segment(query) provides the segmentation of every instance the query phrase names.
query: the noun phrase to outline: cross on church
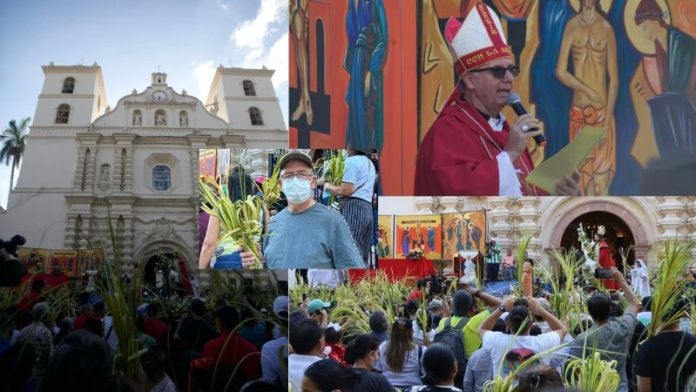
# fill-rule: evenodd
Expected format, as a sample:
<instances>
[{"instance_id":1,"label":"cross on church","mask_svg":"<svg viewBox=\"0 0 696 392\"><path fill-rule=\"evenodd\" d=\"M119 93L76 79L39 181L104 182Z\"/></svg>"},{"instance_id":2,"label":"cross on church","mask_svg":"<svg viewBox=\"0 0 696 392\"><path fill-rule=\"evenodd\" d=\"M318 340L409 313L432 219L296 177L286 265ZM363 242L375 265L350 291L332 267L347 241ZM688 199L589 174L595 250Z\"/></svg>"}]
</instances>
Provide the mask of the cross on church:
<instances>
[{"instance_id":1,"label":"cross on church","mask_svg":"<svg viewBox=\"0 0 696 392\"><path fill-rule=\"evenodd\" d=\"M157 67L157 71L160 72L161 70L160 71L161 65L158 64Z\"/></svg>"}]
</instances>

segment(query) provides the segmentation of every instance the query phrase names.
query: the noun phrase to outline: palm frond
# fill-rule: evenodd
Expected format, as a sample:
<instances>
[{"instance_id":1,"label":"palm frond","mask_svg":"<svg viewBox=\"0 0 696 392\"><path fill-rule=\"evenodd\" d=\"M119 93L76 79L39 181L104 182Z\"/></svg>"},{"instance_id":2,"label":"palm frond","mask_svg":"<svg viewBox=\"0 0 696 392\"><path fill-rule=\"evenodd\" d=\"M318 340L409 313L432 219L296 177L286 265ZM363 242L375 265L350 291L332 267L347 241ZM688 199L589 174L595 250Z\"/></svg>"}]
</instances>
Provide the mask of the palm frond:
<instances>
[{"instance_id":1,"label":"palm frond","mask_svg":"<svg viewBox=\"0 0 696 392\"><path fill-rule=\"evenodd\" d=\"M677 302L685 293L689 282L685 278L684 273L693 260L693 251L695 244L691 242L681 242L677 240L668 240L664 245L661 252L658 256L658 268L655 278L654 289L652 293L651 302L652 321L648 327L648 338L653 337L664 328L677 322L685 315L685 310L675 313L670 312Z\"/></svg>"}]
</instances>

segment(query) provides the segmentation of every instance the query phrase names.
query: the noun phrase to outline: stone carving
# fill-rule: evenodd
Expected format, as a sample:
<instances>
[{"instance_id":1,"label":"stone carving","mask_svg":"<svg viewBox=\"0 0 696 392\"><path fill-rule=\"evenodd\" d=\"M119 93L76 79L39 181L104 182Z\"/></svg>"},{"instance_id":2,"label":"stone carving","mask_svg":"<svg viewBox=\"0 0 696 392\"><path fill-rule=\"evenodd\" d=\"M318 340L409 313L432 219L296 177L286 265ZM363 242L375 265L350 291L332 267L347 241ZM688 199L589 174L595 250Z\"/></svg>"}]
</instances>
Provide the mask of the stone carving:
<instances>
[{"instance_id":1,"label":"stone carving","mask_svg":"<svg viewBox=\"0 0 696 392\"><path fill-rule=\"evenodd\" d=\"M158 126L162 126L166 125L166 120L164 112L160 111L157 111L155 114L155 125Z\"/></svg>"}]
</instances>

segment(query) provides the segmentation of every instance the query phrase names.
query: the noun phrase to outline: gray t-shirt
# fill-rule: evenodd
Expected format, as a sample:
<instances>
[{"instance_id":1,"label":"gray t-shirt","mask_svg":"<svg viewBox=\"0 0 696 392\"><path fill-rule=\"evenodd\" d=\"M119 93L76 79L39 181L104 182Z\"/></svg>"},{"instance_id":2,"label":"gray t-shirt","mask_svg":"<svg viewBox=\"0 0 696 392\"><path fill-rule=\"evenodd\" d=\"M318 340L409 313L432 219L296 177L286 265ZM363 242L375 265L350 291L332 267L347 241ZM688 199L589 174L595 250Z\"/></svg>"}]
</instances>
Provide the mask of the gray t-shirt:
<instances>
[{"instance_id":1,"label":"gray t-shirt","mask_svg":"<svg viewBox=\"0 0 696 392\"><path fill-rule=\"evenodd\" d=\"M264 238L264 256L267 267L273 269L301 268L322 269L334 269L365 268L363 261L357 249L347 224L342 216L337 212L317 203L308 209L298 213L292 213L286 208L272 218L268 227L268 233Z\"/></svg>"},{"instance_id":2,"label":"gray t-shirt","mask_svg":"<svg viewBox=\"0 0 696 392\"><path fill-rule=\"evenodd\" d=\"M618 390L620 392L624 392L628 391L628 386L626 372L626 360L630 343L637 321L636 316L627 312L622 316L610 321L606 324L602 326L595 326L577 336L570 346L570 355L577 358L590 355L596 349L600 350L603 360L617 360L616 369L620 375L621 381Z\"/></svg>"}]
</instances>

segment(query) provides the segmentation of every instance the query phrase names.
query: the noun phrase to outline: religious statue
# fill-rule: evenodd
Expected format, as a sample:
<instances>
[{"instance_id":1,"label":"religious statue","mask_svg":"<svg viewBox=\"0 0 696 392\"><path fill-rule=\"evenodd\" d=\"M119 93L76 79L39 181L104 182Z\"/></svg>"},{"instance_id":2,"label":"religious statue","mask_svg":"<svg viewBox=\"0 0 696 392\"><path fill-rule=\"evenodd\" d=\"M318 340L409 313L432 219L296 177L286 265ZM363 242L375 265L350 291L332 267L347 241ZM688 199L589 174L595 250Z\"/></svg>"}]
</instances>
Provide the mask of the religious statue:
<instances>
[{"instance_id":1,"label":"religious statue","mask_svg":"<svg viewBox=\"0 0 696 392\"><path fill-rule=\"evenodd\" d=\"M155 125L158 126L166 125L166 122L164 113L160 111L159 111L155 113Z\"/></svg>"},{"instance_id":2,"label":"religious statue","mask_svg":"<svg viewBox=\"0 0 696 392\"><path fill-rule=\"evenodd\" d=\"M141 126L142 124L142 115L140 111L138 110L136 110L133 114L132 125L135 126Z\"/></svg>"},{"instance_id":3,"label":"religious statue","mask_svg":"<svg viewBox=\"0 0 696 392\"><path fill-rule=\"evenodd\" d=\"M600 225L595 235L598 238L596 246L599 266L604 269L615 268L616 264L611 253L609 246L605 240L606 230L604 226ZM600 279L601 284L607 289L612 290L618 290L620 287L618 283L615 279Z\"/></svg>"},{"instance_id":4,"label":"religious statue","mask_svg":"<svg viewBox=\"0 0 696 392\"><path fill-rule=\"evenodd\" d=\"M179 114L179 125L182 127L188 127L188 119L187 114L185 111L181 111Z\"/></svg>"},{"instance_id":5,"label":"religious statue","mask_svg":"<svg viewBox=\"0 0 696 392\"><path fill-rule=\"evenodd\" d=\"M478 279L476 273L476 265L472 259L478 255L478 251L460 251L459 256L465 259L464 264L463 272L463 276L460 278L459 283L467 284L472 287L476 287L478 284Z\"/></svg>"},{"instance_id":6,"label":"religious statue","mask_svg":"<svg viewBox=\"0 0 696 392\"><path fill-rule=\"evenodd\" d=\"M557 77L562 83L573 91L572 105L570 111L570 127L569 134L570 140L574 140L586 126L605 128L605 136L594 148L585 162L579 169L581 176L579 185L583 195L607 195L616 169L616 139L614 119L614 113L618 90L618 73L615 35L598 0L582 0L576 15L569 20L564 31L556 71ZM571 57L573 61L573 74L568 69L568 62Z\"/></svg>"},{"instance_id":7,"label":"religious statue","mask_svg":"<svg viewBox=\"0 0 696 392\"><path fill-rule=\"evenodd\" d=\"M583 256L577 262L582 264L581 270L582 276L576 278L576 280L580 282L587 283L591 281L597 267L595 247L595 241L590 241L581 222L577 229L578 238L580 243L580 250Z\"/></svg>"}]
</instances>

